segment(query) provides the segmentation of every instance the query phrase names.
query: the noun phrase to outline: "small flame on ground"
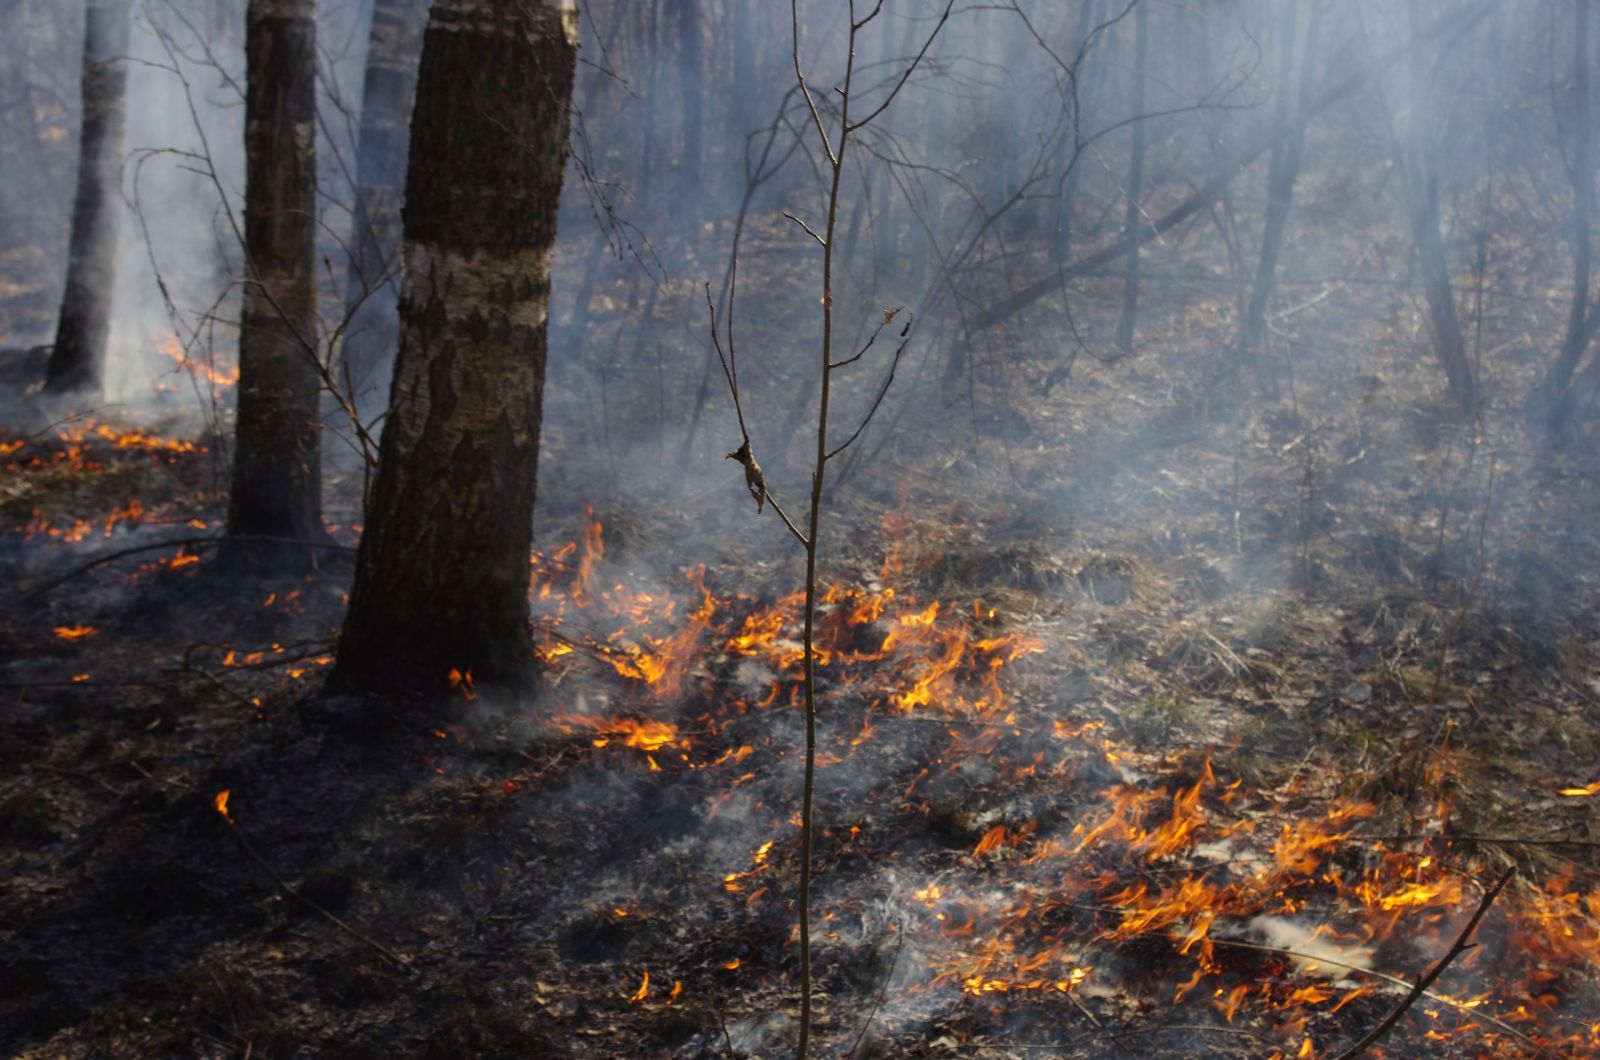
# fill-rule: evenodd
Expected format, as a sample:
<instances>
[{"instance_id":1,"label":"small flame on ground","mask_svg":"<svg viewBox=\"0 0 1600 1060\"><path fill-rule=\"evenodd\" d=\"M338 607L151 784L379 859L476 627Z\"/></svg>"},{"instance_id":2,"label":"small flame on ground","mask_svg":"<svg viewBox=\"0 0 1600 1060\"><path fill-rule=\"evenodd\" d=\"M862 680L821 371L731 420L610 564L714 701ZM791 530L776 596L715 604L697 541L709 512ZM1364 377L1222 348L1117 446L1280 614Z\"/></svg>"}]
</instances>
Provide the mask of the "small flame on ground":
<instances>
[{"instance_id":1,"label":"small flame on ground","mask_svg":"<svg viewBox=\"0 0 1600 1060\"><path fill-rule=\"evenodd\" d=\"M465 673L453 667L447 675L447 680L451 689L460 692L466 702L471 703L477 699L472 673L470 667Z\"/></svg>"},{"instance_id":2,"label":"small flame on ground","mask_svg":"<svg viewBox=\"0 0 1600 1060\"><path fill-rule=\"evenodd\" d=\"M630 1003L638 1003L642 1002L647 998L649 991L650 975L647 969L643 973L642 981L638 989L629 998Z\"/></svg>"},{"instance_id":3,"label":"small flame on ground","mask_svg":"<svg viewBox=\"0 0 1600 1060\"><path fill-rule=\"evenodd\" d=\"M95 627L87 625L80 625L76 626L59 626L54 628L53 632L56 637L68 641L75 641L89 638L97 635L100 631Z\"/></svg>"}]
</instances>

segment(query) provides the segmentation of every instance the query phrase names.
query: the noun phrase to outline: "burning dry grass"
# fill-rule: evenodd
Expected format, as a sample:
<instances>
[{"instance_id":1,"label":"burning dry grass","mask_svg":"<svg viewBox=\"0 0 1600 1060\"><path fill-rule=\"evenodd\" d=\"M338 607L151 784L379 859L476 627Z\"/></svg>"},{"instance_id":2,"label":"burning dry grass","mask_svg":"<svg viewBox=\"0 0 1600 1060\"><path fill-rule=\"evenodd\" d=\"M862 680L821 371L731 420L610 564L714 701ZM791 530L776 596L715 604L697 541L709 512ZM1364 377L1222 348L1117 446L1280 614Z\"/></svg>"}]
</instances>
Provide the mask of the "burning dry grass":
<instances>
[{"instance_id":1,"label":"burning dry grass","mask_svg":"<svg viewBox=\"0 0 1600 1060\"><path fill-rule=\"evenodd\" d=\"M1403 841L1370 837L1397 813L1365 799L1340 775L1276 771L1277 787L1217 778L1222 757L1151 754L1148 746L1194 736L1197 709L1182 692L1155 691L1119 723L1135 742L1123 743L1101 720L1063 721L1048 693L1049 668L1026 664L1052 643L1048 622L1019 633L982 604L919 603L892 549L875 580L827 589L819 659L832 708L821 762L870 779L869 803L894 790L898 806L834 838L835 901L823 923L866 917L875 953L888 935L909 951L880 1017L890 1035L980 1004L988 1027L1008 1026L1027 996L1058 994L1147 1019L1163 996L1189 1019L1206 1008L1225 1026L1250 1026L1286 1055L1313 1055L1336 1044L1352 1013L1378 1014L1406 977L1444 949L1476 900L1475 877L1492 868L1451 832L1477 766L1449 744L1429 756L1420 783L1437 798ZM762 712L793 705L798 674L798 599L718 598L699 571L689 573L687 594L627 594L624 581L595 592L597 531L573 554L539 572L540 596L567 601L550 612L545 653L560 670L589 657L647 693L628 698L639 716L567 716L562 725L592 733L592 746L637 751L652 770L726 770L734 792L770 760L773 734L750 722ZM1600 967L1600 894L1560 878L1507 896L1485 929L1492 957L1467 961L1428 998L1426 1036L1469 1052L1522 1052L1544 1047L1579 1055L1595 1044L1600 1024L1560 1025L1578 998L1594 999ZM1291 683L1292 673L1246 659L1291 644L1299 620L1276 607L1266 624L1248 617L1224 638L1186 620L1154 628L1142 613L1102 619L1098 642L1170 687L1232 692ZM749 910L787 889L779 846L769 837L722 876L722 889ZM958 846L923 851L912 871L894 845L921 821L933 824ZM905 759L906 733L934 720L943 739ZM1108 612L1130 602L1096 573L1090 606ZM684 706L700 712L693 735L657 714ZM561 632L578 617L590 628L634 622L600 638ZM856 864L847 851L858 845L892 869ZM1542 988L1557 964L1568 993ZM969 777L953 797L947 776ZM1096 776L1121 778L1095 793Z\"/></svg>"},{"instance_id":2,"label":"burning dry grass","mask_svg":"<svg viewBox=\"0 0 1600 1060\"><path fill-rule=\"evenodd\" d=\"M909 507L881 521L885 555L825 589L818 641L824 708L818 933L828 1036L846 1042L875 1008L870 1035L882 1055L923 1055L939 1040L995 1054L1042 1045L1090 1056L1121 1034L1157 1052L1324 1056L1372 1025L1452 940L1502 864L1523 870L1478 932L1482 945L1456 963L1395 1034L1438 1055L1590 1055L1600 1049L1600 893L1579 831L1600 779L1501 760L1506 731L1489 705L1514 693L1493 660L1519 654L1516 645L1412 591L1365 611L1253 584L1237 570L1129 547L1064 553L1045 546L929 545ZM457 674L465 726L429 722L401 735L404 785L354 807L336 793L367 767L334 752L258 750L263 769L286 769L308 789L298 797L247 775L210 786L199 746L182 771L136 756L173 797L164 810L191 830L227 787L229 810L323 907L362 924L427 967L430 983L484 980L487 991L412 985L362 963L357 944L314 941L314 917L286 937L281 913L262 897L250 926L169 980L197 1032L225 1042L279 1040L261 1015L282 997L318 997L299 1026L357 1027L377 1041L395 994L427 997L429 1033L462 1053L550 1047L550 1026L581 1034L574 1056L638 1049L693 1056L730 1042L746 1056L780 1049L793 974L794 768L801 598L697 568L652 575L609 555L601 522L589 517L573 542L532 556L537 648L550 672L540 719L502 716ZM263 635L188 652L192 713L219 681L228 722L185 720L185 740L245 740L256 725L290 747L332 748L339 727L320 714L292 737L299 692L328 658L325 643L269 632L329 613L298 587L274 587L256 599ZM41 629L73 673L128 634L115 615L80 614ZM40 887L64 829L25 792L2 803ZM1544 724L1582 745L1594 727L1551 706ZM1565 644L1560 681L1580 680L1593 669L1584 646ZM94 1029L80 1022L57 1039L94 1052ZM1455 629L1446 679L1439 679L1440 639ZM112 772L111 792L156 784ZM51 907L33 890L19 923ZM1432 696L1440 729L1415 729Z\"/></svg>"}]
</instances>

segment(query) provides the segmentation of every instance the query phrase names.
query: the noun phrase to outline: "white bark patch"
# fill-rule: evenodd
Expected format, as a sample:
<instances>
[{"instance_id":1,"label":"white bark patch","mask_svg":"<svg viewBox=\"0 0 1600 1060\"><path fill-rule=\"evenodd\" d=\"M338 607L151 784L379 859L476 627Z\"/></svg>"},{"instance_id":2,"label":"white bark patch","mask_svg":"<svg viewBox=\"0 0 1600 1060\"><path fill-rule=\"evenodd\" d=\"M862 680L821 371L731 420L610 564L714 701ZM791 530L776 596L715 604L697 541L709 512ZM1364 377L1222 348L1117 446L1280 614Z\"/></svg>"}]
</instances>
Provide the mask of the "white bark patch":
<instances>
[{"instance_id":1,"label":"white bark patch","mask_svg":"<svg viewBox=\"0 0 1600 1060\"><path fill-rule=\"evenodd\" d=\"M518 33L520 20L503 20L497 15L500 5L493 0L435 0L430 11L428 30L432 32L464 32L492 36L512 36ZM523 0L530 8L530 16L537 18L542 13L552 14L559 18L563 32L569 44L576 46L578 42L578 20L575 0Z\"/></svg>"},{"instance_id":2,"label":"white bark patch","mask_svg":"<svg viewBox=\"0 0 1600 1060\"><path fill-rule=\"evenodd\" d=\"M432 304L444 313L446 334L431 336L427 341L456 342L455 327L475 314L488 321L492 330L507 335L512 343L545 327L548 314L548 251L529 250L504 258L485 255L470 257L446 252L413 240L405 244L406 271L401 303L417 313ZM479 345L458 345L453 353L449 381L455 405L441 440L448 447L464 437L485 441L511 401L536 393L533 377L536 368L531 349L496 348L502 340L490 339ZM413 450L425 430L436 399L431 382L435 352L423 347L424 337L404 319L390 421L404 451ZM533 280L533 296L507 301L505 293ZM514 414L509 419L515 431L532 425L523 416Z\"/></svg>"}]
</instances>

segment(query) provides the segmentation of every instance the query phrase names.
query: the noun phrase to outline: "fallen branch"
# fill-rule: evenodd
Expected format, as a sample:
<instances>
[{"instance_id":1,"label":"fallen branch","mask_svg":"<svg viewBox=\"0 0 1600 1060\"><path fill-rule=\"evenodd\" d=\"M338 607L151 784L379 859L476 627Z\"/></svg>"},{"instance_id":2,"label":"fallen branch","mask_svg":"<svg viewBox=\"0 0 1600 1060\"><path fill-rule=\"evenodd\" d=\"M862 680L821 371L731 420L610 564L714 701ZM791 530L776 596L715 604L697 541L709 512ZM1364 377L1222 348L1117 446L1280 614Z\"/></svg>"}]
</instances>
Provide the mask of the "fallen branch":
<instances>
[{"instance_id":1,"label":"fallen branch","mask_svg":"<svg viewBox=\"0 0 1600 1060\"><path fill-rule=\"evenodd\" d=\"M161 542L128 548L100 555L65 574L29 590L20 598L24 601L30 601L41 595L99 567L132 555L178 547L211 547L219 545L224 541L223 536L208 536L168 539ZM306 545L314 549L354 554L357 548L328 542L313 542L267 535L235 535L227 540Z\"/></svg>"},{"instance_id":2,"label":"fallen branch","mask_svg":"<svg viewBox=\"0 0 1600 1060\"><path fill-rule=\"evenodd\" d=\"M1469 944L1468 940L1498 895L1515 875L1515 868L1506 872L1484 896L1477 909L1444 956L1425 974L1419 977L1405 997L1382 1021L1352 1046L1337 1056L1336 1060L1349 1060L1362 1054L1393 1028L1407 1010L1421 998L1447 967L1457 956L1475 943Z\"/></svg>"}]
</instances>

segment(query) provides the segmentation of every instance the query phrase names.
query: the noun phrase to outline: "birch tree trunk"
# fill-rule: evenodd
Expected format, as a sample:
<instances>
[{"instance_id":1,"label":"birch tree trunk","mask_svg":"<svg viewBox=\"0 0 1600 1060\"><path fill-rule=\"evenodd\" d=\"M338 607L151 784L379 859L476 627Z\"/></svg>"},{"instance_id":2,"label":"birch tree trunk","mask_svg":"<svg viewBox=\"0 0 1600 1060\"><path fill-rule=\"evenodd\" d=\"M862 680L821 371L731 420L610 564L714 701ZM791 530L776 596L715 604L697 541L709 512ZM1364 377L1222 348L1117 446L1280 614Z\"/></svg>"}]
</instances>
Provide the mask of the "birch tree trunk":
<instances>
[{"instance_id":1,"label":"birch tree trunk","mask_svg":"<svg viewBox=\"0 0 1600 1060\"><path fill-rule=\"evenodd\" d=\"M98 392L102 386L111 312L120 209L118 179L124 146L127 71L124 61L129 45L129 0L88 0L82 70L82 116L79 169L77 177L66 282L53 349L47 365L45 387L50 392Z\"/></svg>"},{"instance_id":2,"label":"birch tree trunk","mask_svg":"<svg viewBox=\"0 0 1600 1060\"><path fill-rule=\"evenodd\" d=\"M314 364L316 323L314 286L315 234L315 45L314 0L250 0L246 14L246 281L242 292L237 423L233 482L227 526L229 556L250 555L254 561L282 568L311 563L311 543L320 536L320 442L318 420L319 378Z\"/></svg>"},{"instance_id":3,"label":"birch tree trunk","mask_svg":"<svg viewBox=\"0 0 1600 1060\"><path fill-rule=\"evenodd\" d=\"M425 37L413 120L404 212L406 273L400 301L400 345L376 483L331 685L345 691L391 690L441 694L451 670L471 675L477 686L527 692L534 676L529 615L529 562L546 353L550 275L576 57L575 10L527 0L434 0Z\"/></svg>"}]
</instances>

